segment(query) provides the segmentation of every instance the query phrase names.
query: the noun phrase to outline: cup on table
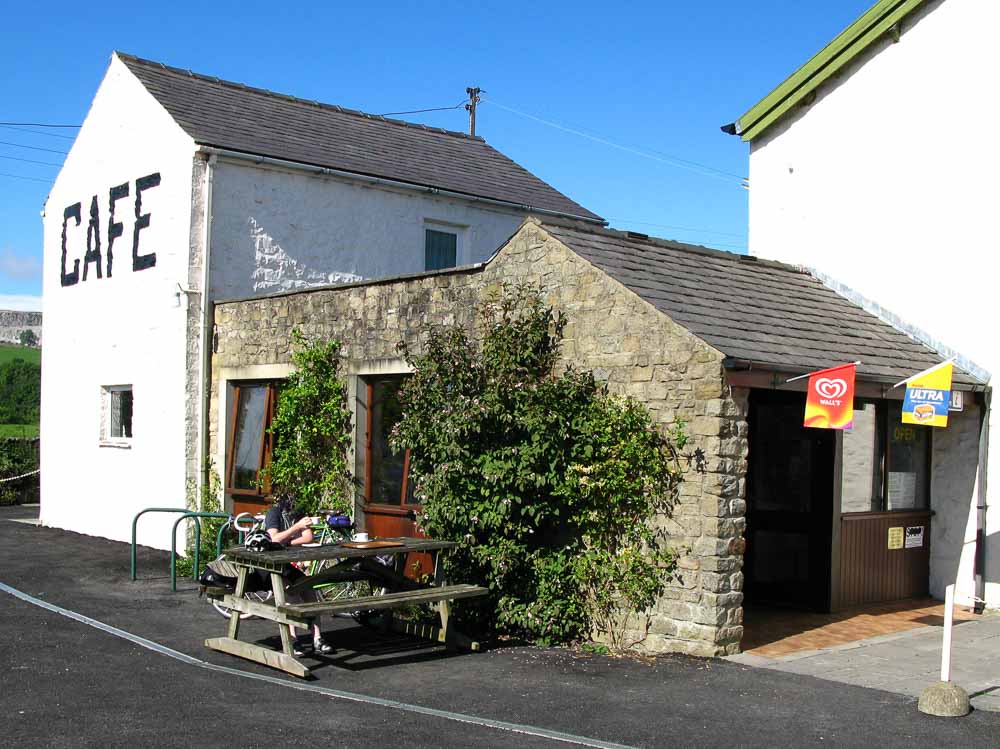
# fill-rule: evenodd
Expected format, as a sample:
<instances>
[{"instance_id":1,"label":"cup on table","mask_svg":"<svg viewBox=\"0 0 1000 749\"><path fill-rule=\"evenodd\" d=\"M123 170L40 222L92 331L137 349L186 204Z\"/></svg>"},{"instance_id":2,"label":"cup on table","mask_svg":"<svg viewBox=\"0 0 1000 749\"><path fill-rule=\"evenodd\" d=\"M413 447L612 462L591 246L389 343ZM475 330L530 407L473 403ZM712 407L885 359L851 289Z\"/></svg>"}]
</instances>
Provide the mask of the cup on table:
<instances>
[{"instance_id":1,"label":"cup on table","mask_svg":"<svg viewBox=\"0 0 1000 749\"><path fill-rule=\"evenodd\" d=\"M369 541L369 536L367 532L358 532L354 534L353 539L355 541Z\"/></svg>"}]
</instances>

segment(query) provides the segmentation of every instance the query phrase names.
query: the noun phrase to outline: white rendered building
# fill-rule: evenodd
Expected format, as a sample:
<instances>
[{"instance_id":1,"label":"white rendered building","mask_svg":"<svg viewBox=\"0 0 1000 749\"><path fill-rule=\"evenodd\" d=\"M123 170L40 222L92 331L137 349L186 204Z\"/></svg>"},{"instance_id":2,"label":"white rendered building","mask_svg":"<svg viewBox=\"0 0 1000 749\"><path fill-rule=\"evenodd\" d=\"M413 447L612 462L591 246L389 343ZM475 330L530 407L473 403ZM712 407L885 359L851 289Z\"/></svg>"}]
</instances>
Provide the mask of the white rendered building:
<instances>
[{"instance_id":1,"label":"white rendered building","mask_svg":"<svg viewBox=\"0 0 1000 749\"><path fill-rule=\"evenodd\" d=\"M213 301L318 285L402 275L485 260L514 232L528 213L604 222L475 137L387 119L225 82L116 53L47 201L44 214L44 359L42 389L42 523L117 540L128 540L133 515L147 507L182 507L205 478L207 373ZM152 515L141 521L139 542L168 549L169 530L176 516Z\"/></svg>"},{"instance_id":2,"label":"white rendered building","mask_svg":"<svg viewBox=\"0 0 1000 749\"><path fill-rule=\"evenodd\" d=\"M996 89L1000 65L994 34L1000 22L1000 5L993 0L881 0L732 125L722 128L750 142L749 248L752 255L810 266L841 292L937 349L943 358L953 356L985 384L1000 367L1000 336L996 331L992 291L996 278L998 172L1000 154L985 141L1000 113ZM1000 607L1000 506L995 499L1000 483L999 461L994 454L993 467L973 485L941 487L935 494L931 566L931 593L941 598L946 585L957 581L960 602L969 604L976 595L991 607ZM986 419L984 447L1000 438ZM942 444L955 437L940 429L934 439ZM986 403L991 393L984 387L979 398Z\"/></svg>"}]
</instances>

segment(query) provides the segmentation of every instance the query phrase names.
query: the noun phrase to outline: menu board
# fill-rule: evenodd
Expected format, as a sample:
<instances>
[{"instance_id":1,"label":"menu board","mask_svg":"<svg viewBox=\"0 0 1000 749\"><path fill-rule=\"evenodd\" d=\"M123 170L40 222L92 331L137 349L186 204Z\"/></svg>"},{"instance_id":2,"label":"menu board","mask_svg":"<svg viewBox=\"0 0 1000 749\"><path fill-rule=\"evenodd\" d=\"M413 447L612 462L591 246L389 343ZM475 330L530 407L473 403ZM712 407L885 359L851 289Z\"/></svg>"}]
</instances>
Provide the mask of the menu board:
<instances>
[{"instance_id":1,"label":"menu board","mask_svg":"<svg viewBox=\"0 0 1000 749\"><path fill-rule=\"evenodd\" d=\"M888 508L892 510L914 509L916 505L917 474L913 472L896 472L890 471L888 479L889 503Z\"/></svg>"}]
</instances>

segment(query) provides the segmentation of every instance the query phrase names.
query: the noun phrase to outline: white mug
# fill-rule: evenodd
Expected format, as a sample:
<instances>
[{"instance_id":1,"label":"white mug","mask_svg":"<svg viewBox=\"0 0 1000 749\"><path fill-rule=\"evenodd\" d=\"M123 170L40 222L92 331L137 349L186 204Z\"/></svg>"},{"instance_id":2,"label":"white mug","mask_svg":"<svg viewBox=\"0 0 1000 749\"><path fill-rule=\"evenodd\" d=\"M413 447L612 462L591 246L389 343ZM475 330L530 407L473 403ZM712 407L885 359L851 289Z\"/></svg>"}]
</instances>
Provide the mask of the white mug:
<instances>
[{"instance_id":1,"label":"white mug","mask_svg":"<svg viewBox=\"0 0 1000 749\"><path fill-rule=\"evenodd\" d=\"M369 537L367 532L358 532L354 534L353 539L355 541L368 541Z\"/></svg>"}]
</instances>

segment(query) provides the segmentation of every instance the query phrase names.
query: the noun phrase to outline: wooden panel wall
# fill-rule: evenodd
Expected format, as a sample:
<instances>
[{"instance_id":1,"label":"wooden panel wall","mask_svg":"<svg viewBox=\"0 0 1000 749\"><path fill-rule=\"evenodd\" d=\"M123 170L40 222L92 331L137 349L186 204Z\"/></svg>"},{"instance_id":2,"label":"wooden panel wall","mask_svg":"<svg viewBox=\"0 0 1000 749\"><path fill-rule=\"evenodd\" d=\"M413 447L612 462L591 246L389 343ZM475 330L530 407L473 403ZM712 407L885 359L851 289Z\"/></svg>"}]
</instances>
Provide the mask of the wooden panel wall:
<instances>
[{"instance_id":1,"label":"wooden panel wall","mask_svg":"<svg viewBox=\"0 0 1000 749\"><path fill-rule=\"evenodd\" d=\"M930 512L865 513L843 515L841 519L841 543L839 591L835 591L833 609L838 610L865 604L928 596L929 589ZM917 548L888 549L888 528L902 526L924 526L923 546Z\"/></svg>"}]
</instances>

